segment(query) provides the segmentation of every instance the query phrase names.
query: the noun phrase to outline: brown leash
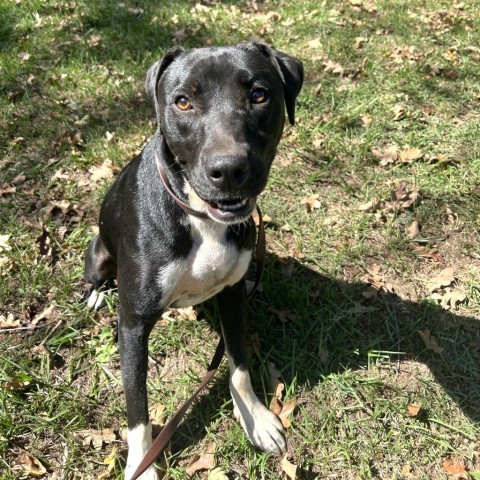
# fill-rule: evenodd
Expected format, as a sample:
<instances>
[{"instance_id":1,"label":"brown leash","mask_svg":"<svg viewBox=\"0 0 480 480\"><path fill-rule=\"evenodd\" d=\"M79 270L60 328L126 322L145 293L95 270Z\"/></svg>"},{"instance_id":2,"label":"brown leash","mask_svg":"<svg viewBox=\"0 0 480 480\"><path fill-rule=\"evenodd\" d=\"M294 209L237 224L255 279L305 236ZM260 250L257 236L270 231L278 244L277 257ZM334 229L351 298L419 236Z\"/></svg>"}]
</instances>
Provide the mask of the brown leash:
<instances>
[{"instance_id":1,"label":"brown leash","mask_svg":"<svg viewBox=\"0 0 480 480\"><path fill-rule=\"evenodd\" d=\"M221 336L213 358L204 377L194 393L190 397L177 411L163 428L152 444L150 448L142 460L130 480L136 480L152 465L167 445L173 435L185 413L200 393L212 379L218 368L225 352L225 344L222 336ZM258 234L255 253L256 263L256 275L254 285L248 296L250 298L258 288L263 274L266 254L266 242L264 224L261 211L257 204L256 209L259 217ZM179 206L190 214L202 218L209 218L207 214L193 209L187 204L178 198L172 190L166 174L157 158L157 166L162 182L167 190Z\"/></svg>"}]
</instances>

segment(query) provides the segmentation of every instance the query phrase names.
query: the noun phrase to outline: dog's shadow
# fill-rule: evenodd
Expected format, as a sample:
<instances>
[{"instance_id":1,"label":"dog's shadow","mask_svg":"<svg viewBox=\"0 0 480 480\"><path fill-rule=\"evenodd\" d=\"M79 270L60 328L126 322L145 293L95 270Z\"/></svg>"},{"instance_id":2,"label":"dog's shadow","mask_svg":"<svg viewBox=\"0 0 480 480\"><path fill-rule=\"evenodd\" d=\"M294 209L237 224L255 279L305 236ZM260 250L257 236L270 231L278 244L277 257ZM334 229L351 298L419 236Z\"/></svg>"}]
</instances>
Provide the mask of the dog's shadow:
<instances>
[{"instance_id":1,"label":"dog's shadow","mask_svg":"<svg viewBox=\"0 0 480 480\"><path fill-rule=\"evenodd\" d=\"M371 291L367 283L358 282L350 283L325 277L292 258L285 260L269 254L261 290L250 300L248 329L252 378L260 398L265 398L261 376L266 374L266 363L273 362L287 384L294 379L297 387L307 390L325 379L327 375L369 368L372 359L379 358L384 354L391 359L398 360L399 369L405 377L412 363L424 368L414 372L418 376L431 376L472 421L480 421L478 389L480 378L480 331L477 318L454 314L429 301L418 303L407 301L394 294L379 294L367 299L363 293ZM209 394L199 399L174 436L172 446L173 451L177 452L197 441L204 435L205 429L229 395L227 374L215 378ZM438 345L431 345L418 333L427 331L436 339Z\"/></svg>"}]
</instances>

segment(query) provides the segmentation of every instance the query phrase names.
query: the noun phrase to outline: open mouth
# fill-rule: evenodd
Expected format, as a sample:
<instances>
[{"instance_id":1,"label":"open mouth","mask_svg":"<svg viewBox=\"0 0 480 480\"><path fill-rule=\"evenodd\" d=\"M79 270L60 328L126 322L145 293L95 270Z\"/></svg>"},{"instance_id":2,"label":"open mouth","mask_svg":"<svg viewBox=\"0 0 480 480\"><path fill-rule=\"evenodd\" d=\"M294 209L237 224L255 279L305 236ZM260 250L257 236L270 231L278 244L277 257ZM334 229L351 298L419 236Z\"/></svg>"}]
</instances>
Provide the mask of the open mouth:
<instances>
[{"instance_id":1,"label":"open mouth","mask_svg":"<svg viewBox=\"0 0 480 480\"><path fill-rule=\"evenodd\" d=\"M208 214L215 219L226 222L239 221L244 219L251 214L255 206L255 198L248 198L246 199L220 200L213 202L209 202L207 205Z\"/></svg>"}]
</instances>

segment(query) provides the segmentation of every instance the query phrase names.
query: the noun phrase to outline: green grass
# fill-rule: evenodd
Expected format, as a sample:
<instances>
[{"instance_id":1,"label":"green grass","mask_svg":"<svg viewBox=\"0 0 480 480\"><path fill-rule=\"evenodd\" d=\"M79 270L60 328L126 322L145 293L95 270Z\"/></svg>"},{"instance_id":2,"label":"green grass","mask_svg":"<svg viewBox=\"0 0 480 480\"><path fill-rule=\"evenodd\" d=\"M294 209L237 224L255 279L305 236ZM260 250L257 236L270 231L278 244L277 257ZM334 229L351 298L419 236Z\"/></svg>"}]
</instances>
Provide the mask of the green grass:
<instances>
[{"instance_id":1,"label":"green grass","mask_svg":"<svg viewBox=\"0 0 480 480\"><path fill-rule=\"evenodd\" d=\"M0 328L0 478L10 480L22 475L12 468L23 451L40 461L49 474L42 478L97 478L108 469L103 460L117 447L109 478L121 478L127 449L122 434L126 422L114 328L116 321L114 296L109 307L94 315L83 306L82 254L95 231L100 203L112 178L93 179L93 172L108 159L112 175L134 156L154 132L153 114L142 90L146 71L170 46L196 47L260 39L305 61L306 81L298 101L295 127L287 127L261 207L270 218L267 227L269 257L262 290L250 303L249 349L252 375L259 397L269 403L268 361L281 371L286 400L298 400L288 435L288 460L298 466L297 479L447 479L446 459L461 463L471 478L479 478L480 315L480 206L479 10L475 2L381 0L233 2L115 2L30 0L0 4L0 236L9 235L5 247L0 240L0 316L13 321L12 328ZM285 479L279 459L253 450L233 418L225 363L207 395L202 396L180 427L161 465L169 479L186 479L185 466L212 441L216 443L216 464L232 479ZM151 404L164 404L167 417L193 391L215 348L219 330L213 303L199 309L196 321L175 316L159 322L152 335L149 386ZM451 266L456 280L439 293L462 292L466 298L448 311L431 297L428 281ZM423 156L411 162L382 165L371 151L391 148L418 148ZM112 428L116 438L97 449L81 440L79 430ZM392 192L404 183L407 192L418 188L418 201L409 207L388 208ZM443 349L439 354L428 348L418 333L427 329ZM425 242L408 240L407 228L417 219ZM319 206L309 213L301 200L316 193ZM408 404L422 404L417 416L408 416ZM372 298L365 298L372 282L381 291ZM376 198L376 207L368 211L357 208ZM288 312L287 321L282 323L275 311ZM196 472L192 478L207 478L207 472Z\"/></svg>"}]
</instances>

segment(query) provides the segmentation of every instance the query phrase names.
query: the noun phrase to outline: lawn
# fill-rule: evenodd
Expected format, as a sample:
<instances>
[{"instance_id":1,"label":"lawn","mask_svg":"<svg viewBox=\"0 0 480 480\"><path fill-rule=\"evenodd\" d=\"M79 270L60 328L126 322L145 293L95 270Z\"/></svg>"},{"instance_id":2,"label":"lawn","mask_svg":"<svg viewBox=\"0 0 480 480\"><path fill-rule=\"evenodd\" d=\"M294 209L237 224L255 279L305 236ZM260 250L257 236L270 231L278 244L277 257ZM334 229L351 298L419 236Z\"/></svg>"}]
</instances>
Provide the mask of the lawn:
<instances>
[{"instance_id":1,"label":"lawn","mask_svg":"<svg viewBox=\"0 0 480 480\"><path fill-rule=\"evenodd\" d=\"M158 465L165 479L480 479L480 11L476 1L425 0L221 1L6 0L0 4L0 479L121 479L126 456L126 419L115 336L116 300L114 294L106 307L93 315L84 305L83 256L87 243L96 233L100 202L117 172L139 151L155 130L154 115L142 89L147 69L172 46L194 47L260 40L303 60L307 77L297 103L296 125L286 127L267 190L259 200L266 221L268 262L261 289L250 302L248 341L253 382L260 398L277 409L292 407L287 434L289 449L284 460L254 450L233 418L225 361L213 383L187 415ZM199 308L167 311L152 333L149 376L151 415L157 430L196 387L219 339L214 301Z\"/></svg>"}]
</instances>

